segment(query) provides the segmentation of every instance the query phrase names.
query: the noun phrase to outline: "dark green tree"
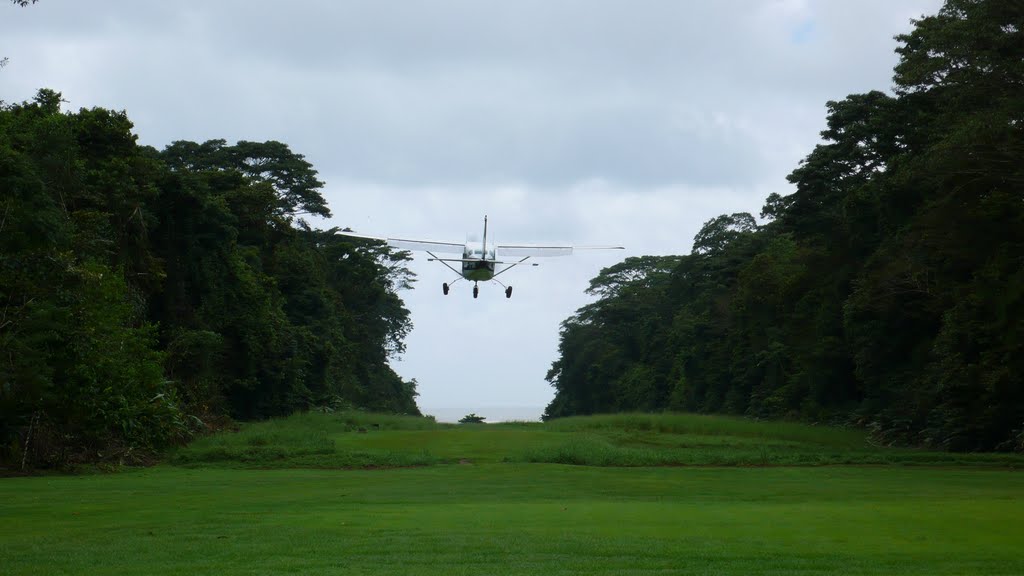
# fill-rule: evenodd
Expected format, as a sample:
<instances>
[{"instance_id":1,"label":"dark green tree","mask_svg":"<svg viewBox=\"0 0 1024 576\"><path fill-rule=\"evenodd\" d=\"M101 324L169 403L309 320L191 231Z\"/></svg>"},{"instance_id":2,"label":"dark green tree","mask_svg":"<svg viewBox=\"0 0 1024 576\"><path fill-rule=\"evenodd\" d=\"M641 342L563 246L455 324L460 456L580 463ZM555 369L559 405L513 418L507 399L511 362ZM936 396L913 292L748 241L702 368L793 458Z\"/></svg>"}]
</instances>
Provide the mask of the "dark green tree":
<instances>
[{"instance_id":1,"label":"dark green tree","mask_svg":"<svg viewBox=\"0 0 1024 576\"><path fill-rule=\"evenodd\" d=\"M175 142L163 152L137 145L127 114L98 108L62 113L60 93L42 89L33 101L0 109L0 459L5 462L24 460L30 465L58 465L79 460L144 458L191 435L198 424L224 418L264 418L318 406L351 407L416 414L416 381L404 382L387 364L400 351L412 323L397 291L409 287L413 277L403 266L409 255L379 246L361 246L333 232L309 228L302 215L329 215L314 168L282 143Z\"/></svg>"},{"instance_id":2,"label":"dark green tree","mask_svg":"<svg viewBox=\"0 0 1024 576\"><path fill-rule=\"evenodd\" d=\"M874 91L827 103L828 118L822 141L790 175L795 193L769 196L762 212L763 226L744 214L723 215L708 222L697 235L690 255L679 258L666 283L614 285L563 324L559 356L548 375L557 392L547 415L556 416L602 411L664 408L851 423L870 427L879 441L935 446L955 450L1024 450L1024 337L1024 275L1024 41L1024 3L989 0L948 0L938 14L920 19L911 33L899 36L895 95Z\"/></svg>"},{"instance_id":3,"label":"dark green tree","mask_svg":"<svg viewBox=\"0 0 1024 576\"><path fill-rule=\"evenodd\" d=\"M173 388L164 378L153 327L146 319L135 279L149 259L128 257L131 249L144 245L144 238L130 232L130 209L151 187L146 169L137 166L133 138L119 116L91 109L70 116L60 112L60 94L42 89L33 101L0 110L0 305L4 306L0 328L0 396L0 429L7 452L2 458L15 460L17 453L30 464L63 464L82 459L131 458L181 439L189 433ZM121 161L114 163L101 149L115 150ZM109 170L116 182L98 183Z\"/></svg>"},{"instance_id":4,"label":"dark green tree","mask_svg":"<svg viewBox=\"0 0 1024 576\"><path fill-rule=\"evenodd\" d=\"M402 351L402 341L410 327L408 314L396 292L407 285L402 255L377 246L360 247L330 231L313 230L295 217L302 213L329 215L318 189L322 185L311 166L281 143L240 142L234 147L215 139L202 144L181 141L168 146L160 155L171 169L161 211L167 215L158 231L162 253L168 254L166 288L153 303L170 349L183 353L183 359L170 358L195 395L205 396L204 404L215 405L225 400L233 416L244 418L267 417L326 403L416 413L413 385L403 382L387 365L388 358ZM213 371L189 371L187 359L199 353L193 346L212 340L220 345L202 366L220 363Z\"/></svg>"}]
</instances>

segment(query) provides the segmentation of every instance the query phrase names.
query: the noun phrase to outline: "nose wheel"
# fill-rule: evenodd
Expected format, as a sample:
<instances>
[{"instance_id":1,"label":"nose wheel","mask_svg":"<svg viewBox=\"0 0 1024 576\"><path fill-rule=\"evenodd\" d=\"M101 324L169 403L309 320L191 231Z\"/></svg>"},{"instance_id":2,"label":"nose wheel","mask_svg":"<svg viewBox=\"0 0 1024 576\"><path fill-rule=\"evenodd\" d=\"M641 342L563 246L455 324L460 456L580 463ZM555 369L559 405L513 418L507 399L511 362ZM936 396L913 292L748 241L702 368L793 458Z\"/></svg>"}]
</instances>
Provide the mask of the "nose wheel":
<instances>
[{"instance_id":1,"label":"nose wheel","mask_svg":"<svg viewBox=\"0 0 1024 576\"><path fill-rule=\"evenodd\" d=\"M477 298L479 293L479 289L478 285L475 284L473 288L473 298Z\"/></svg>"}]
</instances>

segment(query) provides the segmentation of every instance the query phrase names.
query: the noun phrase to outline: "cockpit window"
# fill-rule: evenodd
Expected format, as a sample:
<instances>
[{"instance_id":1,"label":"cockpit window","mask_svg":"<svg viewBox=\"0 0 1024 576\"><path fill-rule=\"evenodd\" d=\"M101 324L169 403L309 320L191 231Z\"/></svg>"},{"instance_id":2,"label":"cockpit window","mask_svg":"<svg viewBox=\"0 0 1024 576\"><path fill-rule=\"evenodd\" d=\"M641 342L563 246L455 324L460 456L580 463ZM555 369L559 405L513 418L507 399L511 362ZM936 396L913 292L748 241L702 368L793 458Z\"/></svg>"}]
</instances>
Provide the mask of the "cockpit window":
<instances>
[{"instance_id":1,"label":"cockpit window","mask_svg":"<svg viewBox=\"0 0 1024 576\"><path fill-rule=\"evenodd\" d=\"M486 255L484 253L480 248L471 248L464 251L463 257L468 258L476 258L481 259L485 258L490 259L495 259L495 250L492 248L488 249Z\"/></svg>"}]
</instances>

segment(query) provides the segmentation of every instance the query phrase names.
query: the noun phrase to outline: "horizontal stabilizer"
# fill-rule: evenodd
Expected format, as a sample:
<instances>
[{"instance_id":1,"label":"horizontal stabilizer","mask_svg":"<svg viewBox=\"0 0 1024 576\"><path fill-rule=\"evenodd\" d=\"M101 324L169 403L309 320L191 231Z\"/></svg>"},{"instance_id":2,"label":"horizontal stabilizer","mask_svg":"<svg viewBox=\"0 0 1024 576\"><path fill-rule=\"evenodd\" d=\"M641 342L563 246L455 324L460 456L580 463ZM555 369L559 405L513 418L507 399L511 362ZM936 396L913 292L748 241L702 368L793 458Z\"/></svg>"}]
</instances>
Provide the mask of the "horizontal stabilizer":
<instances>
[{"instance_id":1,"label":"horizontal stabilizer","mask_svg":"<svg viewBox=\"0 0 1024 576\"><path fill-rule=\"evenodd\" d=\"M623 250L626 248L624 246L604 245L585 245L581 246L575 246L574 249L577 250Z\"/></svg>"},{"instance_id":2,"label":"horizontal stabilizer","mask_svg":"<svg viewBox=\"0 0 1024 576\"><path fill-rule=\"evenodd\" d=\"M492 264L507 264L506 262L491 260L485 260L478 258L438 258L428 258L428 261L449 262L458 262L462 263L473 262L486 262Z\"/></svg>"},{"instance_id":3,"label":"horizontal stabilizer","mask_svg":"<svg viewBox=\"0 0 1024 576\"><path fill-rule=\"evenodd\" d=\"M519 257L544 257L567 256L573 254L573 250L600 250L625 249L621 246L578 246L554 245L521 245L503 244L496 247L497 255Z\"/></svg>"}]
</instances>

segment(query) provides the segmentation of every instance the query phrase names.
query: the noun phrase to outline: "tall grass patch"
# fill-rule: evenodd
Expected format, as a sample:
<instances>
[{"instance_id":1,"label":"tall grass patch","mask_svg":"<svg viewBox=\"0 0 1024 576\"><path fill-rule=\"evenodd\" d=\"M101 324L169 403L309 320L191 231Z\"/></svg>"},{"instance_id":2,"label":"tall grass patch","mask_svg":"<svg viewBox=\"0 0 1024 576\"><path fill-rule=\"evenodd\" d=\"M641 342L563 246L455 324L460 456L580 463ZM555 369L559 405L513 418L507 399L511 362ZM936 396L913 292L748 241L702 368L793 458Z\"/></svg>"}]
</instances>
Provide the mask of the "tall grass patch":
<instances>
[{"instance_id":1,"label":"tall grass patch","mask_svg":"<svg viewBox=\"0 0 1024 576\"><path fill-rule=\"evenodd\" d=\"M298 413L286 418L242 424L236 432L225 432L199 439L171 454L170 463L187 466L214 464L265 467L391 467L423 465L436 463L437 459L424 451L401 451L367 448L340 449L335 439L337 435L367 433L371 430L427 430L444 426L429 418L366 413L357 411L338 413Z\"/></svg>"},{"instance_id":2,"label":"tall grass patch","mask_svg":"<svg viewBox=\"0 0 1024 576\"><path fill-rule=\"evenodd\" d=\"M865 443L863 431L781 422L761 422L728 417L681 414L623 414L568 418L542 423L484 424L465 425L439 424L432 419L351 411L339 413L303 413L280 419L242 425L238 430L200 439L172 454L171 463L184 466L295 468L360 468L421 466L430 464L521 462L616 467L669 466L806 466L856 464L964 465L1024 467L1024 456L1009 454L964 454L879 447Z\"/></svg>"},{"instance_id":3,"label":"tall grass patch","mask_svg":"<svg viewBox=\"0 0 1024 576\"><path fill-rule=\"evenodd\" d=\"M1024 456L1008 454L965 454L880 447L868 444L865 431L787 422L757 421L733 417L690 414L616 414L565 418L544 423L545 430L565 433L561 443L529 447L508 460L515 461L603 466L809 466L832 465L957 465L1015 467L1024 466Z\"/></svg>"},{"instance_id":4,"label":"tall grass patch","mask_svg":"<svg viewBox=\"0 0 1024 576\"><path fill-rule=\"evenodd\" d=\"M705 436L726 436L755 439L781 440L851 449L867 447L866 432L859 430L781 421L760 421L728 416L679 413L646 414L642 413L626 413L559 418L545 423L550 430L565 431L604 431L613 430L638 431Z\"/></svg>"}]
</instances>

